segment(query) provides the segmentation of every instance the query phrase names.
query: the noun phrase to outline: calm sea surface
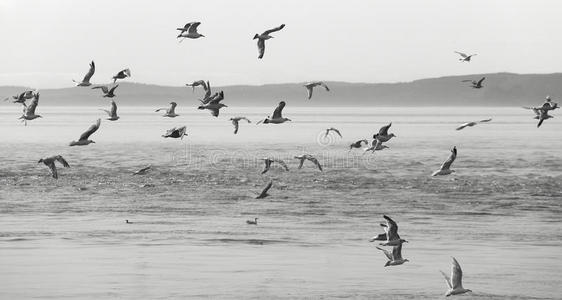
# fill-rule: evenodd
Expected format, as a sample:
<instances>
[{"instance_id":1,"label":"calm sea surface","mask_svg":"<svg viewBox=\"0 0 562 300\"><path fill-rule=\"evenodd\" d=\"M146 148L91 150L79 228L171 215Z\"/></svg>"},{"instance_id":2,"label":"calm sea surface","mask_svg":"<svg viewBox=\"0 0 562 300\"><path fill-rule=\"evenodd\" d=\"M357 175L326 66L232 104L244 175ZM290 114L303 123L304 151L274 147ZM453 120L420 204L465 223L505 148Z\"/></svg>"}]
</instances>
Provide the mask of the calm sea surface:
<instances>
[{"instance_id":1,"label":"calm sea surface","mask_svg":"<svg viewBox=\"0 0 562 300\"><path fill-rule=\"evenodd\" d=\"M271 114L271 108L226 107L219 118L179 103L177 119L164 118L151 107L119 107L120 121L102 121L101 129L91 137L97 142L86 147L67 146L99 117L106 118L98 107L38 107L37 112L44 116L24 126L17 119L22 110L18 106L3 104L0 111L0 298L96 299L243 298L315 298L440 299L447 289L439 270L450 271L450 256L457 257L464 271L464 286L475 291L465 299L560 299L562 292L562 118L559 110L538 129L530 111L516 108L297 108L288 105L283 113L294 121L280 125L254 125L257 120ZM379 232L383 213L397 220L401 236L410 242L403 247L403 256L411 261L396 267L383 267L387 259L368 239ZM348 152L348 145L358 139L369 138L390 120L396 137L386 144L391 148L366 156L358 149ZM39 158L57 154L64 155L72 168L59 168L59 180L52 179L46 166L36 163ZM445 161L452 146L458 146L458 157L453 166L457 173L435 179L429 175ZM289 173L276 168L261 176L263 156L282 158L290 165ZM292 156L307 152L319 158L325 169L323 174L307 162L301 171ZM160 137L168 128L187 125L189 136L181 140ZM239 134L234 135L229 118L238 115L250 117L252 124L241 123ZM492 117L493 121L460 131L453 130L459 123ZM323 129L333 126L341 130L343 137L322 138ZM253 199L270 180L274 182L268 199ZM153 169L145 176L132 176L131 172L150 164ZM259 218L259 226L245 225L246 219Z\"/></svg>"}]
</instances>

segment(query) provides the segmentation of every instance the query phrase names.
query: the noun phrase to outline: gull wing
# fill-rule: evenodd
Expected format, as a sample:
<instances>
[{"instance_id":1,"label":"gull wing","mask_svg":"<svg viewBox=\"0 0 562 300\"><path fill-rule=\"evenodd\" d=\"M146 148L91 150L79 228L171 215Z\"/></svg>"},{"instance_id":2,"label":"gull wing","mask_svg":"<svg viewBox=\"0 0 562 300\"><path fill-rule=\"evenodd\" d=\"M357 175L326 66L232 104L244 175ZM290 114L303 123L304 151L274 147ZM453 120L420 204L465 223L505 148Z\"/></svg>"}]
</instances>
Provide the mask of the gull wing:
<instances>
[{"instance_id":1,"label":"gull wing","mask_svg":"<svg viewBox=\"0 0 562 300\"><path fill-rule=\"evenodd\" d=\"M387 239L387 235L386 233L382 233L370 239L369 242L373 242L377 240L383 241Z\"/></svg>"},{"instance_id":2,"label":"gull wing","mask_svg":"<svg viewBox=\"0 0 562 300\"><path fill-rule=\"evenodd\" d=\"M387 240L389 241L396 240L400 239L400 238L397 232L398 231L398 227L395 221L394 221L389 217L385 215L383 217L387 222L387 228L384 230L387 230Z\"/></svg>"},{"instance_id":3,"label":"gull wing","mask_svg":"<svg viewBox=\"0 0 562 300\"><path fill-rule=\"evenodd\" d=\"M310 161L314 163L319 169L321 171L323 171L322 167L318 160L314 157L309 155L306 155L305 158Z\"/></svg>"},{"instance_id":4,"label":"gull wing","mask_svg":"<svg viewBox=\"0 0 562 300\"><path fill-rule=\"evenodd\" d=\"M58 179L58 175L56 167L54 161L49 164L48 165L49 169L50 168L52 175L53 178Z\"/></svg>"},{"instance_id":5,"label":"gull wing","mask_svg":"<svg viewBox=\"0 0 562 300\"><path fill-rule=\"evenodd\" d=\"M402 248L402 244L400 244L398 245L393 247L392 255L393 259L394 260L403 260L401 252Z\"/></svg>"},{"instance_id":6,"label":"gull wing","mask_svg":"<svg viewBox=\"0 0 562 300\"><path fill-rule=\"evenodd\" d=\"M271 180L268 184L257 197L257 199L265 198L267 195L267 193L272 186L272 182Z\"/></svg>"},{"instance_id":7,"label":"gull wing","mask_svg":"<svg viewBox=\"0 0 562 300\"><path fill-rule=\"evenodd\" d=\"M483 77L477 82L477 86L481 86L482 83L485 79L485 77Z\"/></svg>"},{"instance_id":8,"label":"gull wing","mask_svg":"<svg viewBox=\"0 0 562 300\"><path fill-rule=\"evenodd\" d=\"M287 171L289 171L289 169L287 165L283 160L277 159L273 159L274 162L278 163Z\"/></svg>"},{"instance_id":9,"label":"gull wing","mask_svg":"<svg viewBox=\"0 0 562 300\"><path fill-rule=\"evenodd\" d=\"M95 71L95 64L93 60L90 64L90 68L89 70L84 77L82 81L85 82L89 82Z\"/></svg>"},{"instance_id":10,"label":"gull wing","mask_svg":"<svg viewBox=\"0 0 562 300\"><path fill-rule=\"evenodd\" d=\"M190 26L189 27L188 32L191 33L197 33L197 27L202 23L200 22L192 22Z\"/></svg>"},{"instance_id":11,"label":"gull wing","mask_svg":"<svg viewBox=\"0 0 562 300\"><path fill-rule=\"evenodd\" d=\"M264 159L265 166L263 172L262 170L261 174L267 173L265 172L269 171L271 164L272 161L270 159L266 158L267 159Z\"/></svg>"},{"instance_id":12,"label":"gull wing","mask_svg":"<svg viewBox=\"0 0 562 300\"><path fill-rule=\"evenodd\" d=\"M27 106L26 113L26 115L34 115L35 113L36 108L38 104L39 98L39 93L37 93L31 102L29 106Z\"/></svg>"},{"instance_id":13,"label":"gull wing","mask_svg":"<svg viewBox=\"0 0 562 300\"><path fill-rule=\"evenodd\" d=\"M109 90L107 86L95 86L91 88L94 89L101 89L104 94L108 94Z\"/></svg>"},{"instance_id":14,"label":"gull wing","mask_svg":"<svg viewBox=\"0 0 562 300\"><path fill-rule=\"evenodd\" d=\"M329 87L323 82L319 82L319 86L320 85L325 88L326 91L330 91Z\"/></svg>"},{"instance_id":15,"label":"gull wing","mask_svg":"<svg viewBox=\"0 0 562 300\"><path fill-rule=\"evenodd\" d=\"M269 35L269 34L280 30L284 28L285 26L285 24L281 24L281 25L275 28L264 31L262 35Z\"/></svg>"},{"instance_id":16,"label":"gull wing","mask_svg":"<svg viewBox=\"0 0 562 300\"><path fill-rule=\"evenodd\" d=\"M61 155L57 155L56 157L55 155L55 159L59 162L65 167L70 167L70 166L67 162Z\"/></svg>"},{"instance_id":17,"label":"gull wing","mask_svg":"<svg viewBox=\"0 0 562 300\"><path fill-rule=\"evenodd\" d=\"M377 247L376 248L382 251L388 259L388 260L392 261L393 259L393 258L392 254L388 251L384 249Z\"/></svg>"},{"instance_id":18,"label":"gull wing","mask_svg":"<svg viewBox=\"0 0 562 300\"><path fill-rule=\"evenodd\" d=\"M236 120L232 120L232 124L234 125L235 131L234 129L234 134L237 134L239 127L238 121Z\"/></svg>"},{"instance_id":19,"label":"gull wing","mask_svg":"<svg viewBox=\"0 0 562 300\"><path fill-rule=\"evenodd\" d=\"M285 108L286 103L283 101L281 101L278 105L276 109L274 110L272 119L275 119L282 118L282 113L284 106Z\"/></svg>"},{"instance_id":20,"label":"gull wing","mask_svg":"<svg viewBox=\"0 0 562 300\"><path fill-rule=\"evenodd\" d=\"M224 99L224 93L225 92L221 91L217 94L217 97L216 97L210 101L209 100L209 104L220 104L218 103Z\"/></svg>"},{"instance_id":21,"label":"gull wing","mask_svg":"<svg viewBox=\"0 0 562 300\"><path fill-rule=\"evenodd\" d=\"M492 118L490 118L488 119L481 120L478 122L483 123L492 121Z\"/></svg>"},{"instance_id":22,"label":"gull wing","mask_svg":"<svg viewBox=\"0 0 562 300\"><path fill-rule=\"evenodd\" d=\"M307 89L308 99L311 99L313 92L313 86L311 85L305 85L306 89Z\"/></svg>"},{"instance_id":23,"label":"gull wing","mask_svg":"<svg viewBox=\"0 0 562 300\"><path fill-rule=\"evenodd\" d=\"M443 170L451 169L450 168L450 167L456 158L457 154L457 150L456 147L453 147L452 151L451 149L451 153L447 160L443 163L440 169Z\"/></svg>"},{"instance_id":24,"label":"gull wing","mask_svg":"<svg viewBox=\"0 0 562 300\"><path fill-rule=\"evenodd\" d=\"M339 130L335 128L331 128L329 129L335 132L342 138L343 138Z\"/></svg>"},{"instance_id":25,"label":"gull wing","mask_svg":"<svg viewBox=\"0 0 562 300\"><path fill-rule=\"evenodd\" d=\"M456 128L456 130L461 130L467 127L468 125L469 127L470 122L466 122L468 123L465 123Z\"/></svg>"},{"instance_id":26,"label":"gull wing","mask_svg":"<svg viewBox=\"0 0 562 300\"><path fill-rule=\"evenodd\" d=\"M95 124L91 125L85 132L80 135L79 139L80 141L85 140L87 140L90 136L91 135L98 130L101 124L101 119L98 119Z\"/></svg>"},{"instance_id":27,"label":"gull wing","mask_svg":"<svg viewBox=\"0 0 562 300\"><path fill-rule=\"evenodd\" d=\"M258 51L259 49L259 54L258 58L261 59L263 58L265 50L265 40L263 39L258 39L257 43Z\"/></svg>"},{"instance_id":28,"label":"gull wing","mask_svg":"<svg viewBox=\"0 0 562 300\"><path fill-rule=\"evenodd\" d=\"M466 54L461 52L455 51L454 52L460 55L464 58L467 58L469 56Z\"/></svg>"},{"instance_id":29,"label":"gull wing","mask_svg":"<svg viewBox=\"0 0 562 300\"><path fill-rule=\"evenodd\" d=\"M183 138L186 134L186 126L183 126L177 129L179 134L182 140Z\"/></svg>"},{"instance_id":30,"label":"gull wing","mask_svg":"<svg viewBox=\"0 0 562 300\"><path fill-rule=\"evenodd\" d=\"M117 106L115 102L116 101L111 101L111 110L110 115L115 116L117 113Z\"/></svg>"},{"instance_id":31,"label":"gull wing","mask_svg":"<svg viewBox=\"0 0 562 300\"><path fill-rule=\"evenodd\" d=\"M383 135L384 136L388 135L388 131L392 124L392 123L391 121L388 125L381 127L379 131L379 135Z\"/></svg>"},{"instance_id":32,"label":"gull wing","mask_svg":"<svg viewBox=\"0 0 562 300\"><path fill-rule=\"evenodd\" d=\"M444 272L440 270L440 272L443 276L447 285L451 290L452 288L452 287L449 276L444 273Z\"/></svg>"},{"instance_id":33,"label":"gull wing","mask_svg":"<svg viewBox=\"0 0 562 300\"><path fill-rule=\"evenodd\" d=\"M462 270L457 260L453 257L452 258L452 263L451 280L451 284L453 289L458 289L458 288L462 289Z\"/></svg>"},{"instance_id":34,"label":"gull wing","mask_svg":"<svg viewBox=\"0 0 562 300\"><path fill-rule=\"evenodd\" d=\"M119 86L118 84L116 85L110 89L108 93L106 93L110 95L114 95L114 93L115 89Z\"/></svg>"}]
</instances>

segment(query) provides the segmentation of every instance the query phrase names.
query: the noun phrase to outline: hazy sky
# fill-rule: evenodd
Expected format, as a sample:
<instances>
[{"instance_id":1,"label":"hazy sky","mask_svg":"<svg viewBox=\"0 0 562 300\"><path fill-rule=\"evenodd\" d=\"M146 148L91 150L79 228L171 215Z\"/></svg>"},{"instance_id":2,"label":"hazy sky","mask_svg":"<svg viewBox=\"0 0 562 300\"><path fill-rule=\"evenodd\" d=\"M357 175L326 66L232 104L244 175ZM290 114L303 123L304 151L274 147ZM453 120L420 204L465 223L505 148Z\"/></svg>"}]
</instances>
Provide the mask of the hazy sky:
<instances>
[{"instance_id":1,"label":"hazy sky","mask_svg":"<svg viewBox=\"0 0 562 300\"><path fill-rule=\"evenodd\" d=\"M81 79L87 70L89 61L95 60L97 69L92 81L96 83L107 83L113 74L126 67L132 70L131 81L167 85L180 85L198 79L209 79L214 85L255 84L325 80L360 82L392 82L450 75L488 72L545 73L561 71L562 1L496 1L492 0L474 1L369 0L323 1L239 1L126 1L0 0L0 34L2 38L0 61L0 85L22 85L40 88L73 86L71 79ZM283 23L287 26L266 43L266 52L263 60L258 60L256 42L252 39L253 35ZM207 37L178 43L176 28L192 21L200 21L199 31ZM455 50L478 54L471 63L459 63Z\"/></svg>"}]
</instances>

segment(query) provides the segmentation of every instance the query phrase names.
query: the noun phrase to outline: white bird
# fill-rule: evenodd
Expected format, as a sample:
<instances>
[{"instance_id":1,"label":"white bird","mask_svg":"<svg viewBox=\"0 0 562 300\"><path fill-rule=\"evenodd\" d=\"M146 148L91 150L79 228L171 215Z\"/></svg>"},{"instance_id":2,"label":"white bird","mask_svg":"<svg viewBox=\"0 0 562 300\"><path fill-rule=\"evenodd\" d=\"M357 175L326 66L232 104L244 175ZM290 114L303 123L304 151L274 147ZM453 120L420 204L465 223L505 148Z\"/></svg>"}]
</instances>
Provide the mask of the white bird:
<instances>
[{"instance_id":1,"label":"white bird","mask_svg":"<svg viewBox=\"0 0 562 300\"><path fill-rule=\"evenodd\" d=\"M457 126L456 130L461 130L467 127L471 127L476 125L480 123L484 123L489 122L493 119L490 118L488 119L478 121L470 122L469 122L462 124L458 127Z\"/></svg>"},{"instance_id":2,"label":"white bird","mask_svg":"<svg viewBox=\"0 0 562 300\"><path fill-rule=\"evenodd\" d=\"M49 157L40 159L37 163L43 163L50 168L51 173L53 178L58 179L58 175L57 170L55 163L57 161L63 165L65 167L70 167L66 160L61 156L59 155Z\"/></svg>"},{"instance_id":3,"label":"white bird","mask_svg":"<svg viewBox=\"0 0 562 300\"><path fill-rule=\"evenodd\" d=\"M406 242L407 243L408 241L404 239L400 238L400 237L398 233L398 226L395 221L386 215L383 215L383 217L386 221L386 224L381 224L381 225L386 233L386 240L384 243L380 243L380 245L385 246L396 246ZM371 239L371 242L375 240L376 239Z\"/></svg>"},{"instance_id":4,"label":"white bird","mask_svg":"<svg viewBox=\"0 0 562 300\"><path fill-rule=\"evenodd\" d=\"M271 180L268 184L256 198L257 199L261 199L265 198L269 196L268 192L271 187L273 182Z\"/></svg>"},{"instance_id":5,"label":"white bird","mask_svg":"<svg viewBox=\"0 0 562 300\"><path fill-rule=\"evenodd\" d=\"M289 171L289 169L287 165L283 160L272 158L263 158L265 165L264 170L260 173L262 174L266 173L270 168L272 163L274 162L279 164L287 171Z\"/></svg>"},{"instance_id":6,"label":"white bird","mask_svg":"<svg viewBox=\"0 0 562 300\"><path fill-rule=\"evenodd\" d=\"M83 146L87 145L91 143L96 143L92 140L87 139L94 133L98 130L101 124L101 119L97 119L96 123L90 126L85 132L81 134L78 141L73 141L68 145L71 146Z\"/></svg>"},{"instance_id":7,"label":"white bird","mask_svg":"<svg viewBox=\"0 0 562 300\"><path fill-rule=\"evenodd\" d=\"M272 124L279 124L283 123L287 121L291 121L290 119L282 117L282 112L286 104L284 101L280 101L278 105L274 111L272 119L268 116L266 119L262 120L255 124L260 124L262 123L267 124L271 123Z\"/></svg>"},{"instance_id":8,"label":"white bird","mask_svg":"<svg viewBox=\"0 0 562 300\"><path fill-rule=\"evenodd\" d=\"M258 218L254 218L253 222L252 220L246 220L246 223L249 225L257 225L258 223Z\"/></svg>"},{"instance_id":9,"label":"white bird","mask_svg":"<svg viewBox=\"0 0 562 300\"><path fill-rule=\"evenodd\" d=\"M180 42L182 41L186 38L195 39L202 37L204 37L204 35L198 33L197 30L198 26L202 23L200 22L191 22L186 24L183 28L177 28L180 32L177 38L181 38L183 37L184 39L180 40Z\"/></svg>"},{"instance_id":10,"label":"white bird","mask_svg":"<svg viewBox=\"0 0 562 300\"><path fill-rule=\"evenodd\" d=\"M462 62L470 62L472 57L477 55L478 54L474 54L468 55L464 53L456 51L453 51L458 54L463 58L460 58L458 59Z\"/></svg>"},{"instance_id":11,"label":"white bird","mask_svg":"<svg viewBox=\"0 0 562 300\"><path fill-rule=\"evenodd\" d=\"M235 118L230 118L230 120L234 126L235 130L234 129L234 134L238 134L237 133L239 129L239 121L241 120L245 120L249 123L251 123L251 121L245 117L233 117Z\"/></svg>"},{"instance_id":12,"label":"white bird","mask_svg":"<svg viewBox=\"0 0 562 300\"><path fill-rule=\"evenodd\" d=\"M457 260L452 256L452 262L451 277L449 277L442 271L440 271L444 277L447 285L449 289L446 293L445 296L457 295L469 292L473 292L469 289L463 288L462 283L462 270Z\"/></svg>"},{"instance_id":13,"label":"white bird","mask_svg":"<svg viewBox=\"0 0 562 300\"><path fill-rule=\"evenodd\" d=\"M164 110L167 112L162 116L164 117L168 117L173 118L180 115L175 113L175 109L177 105L177 103L175 102L170 102L170 108L160 108L154 111L157 112Z\"/></svg>"},{"instance_id":14,"label":"white bird","mask_svg":"<svg viewBox=\"0 0 562 300\"><path fill-rule=\"evenodd\" d=\"M23 114L19 119L22 119L22 123L23 121L26 127L27 121L29 121L33 120L37 118L42 118L42 116L40 115L35 114L35 111L38 105L39 97L39 93L35 93L33 99L30 104L31 105L25 106L24 105Z\"/></svg>"},{"instance_id":15,"label":"white bird","mask_svg":"<svg viewBox=\"0 0 562 300\"><path fill-rule=\"evenodd\" d=\"M95 71L95 65L93 60L90 64L90 68L88 72L86 74L81 82L75 81L73 78L73 82L77 83L77 86L89 86L91 85L90 80L93 75Z\"/></svg>"},{"instance_id":16,"label":"white bird","mask_svg":"<svg viewBox=\"0 0 562 300\"><path fill-rule=\"evenodd\" d=\"M339 130L333 127L329 127L331 128L326 129L324 137L326 138L332 130L334 132L339 136L341 137L339 138L343 138Z\"/></svg>"},{"instance_id":17,"label":"white bird","mask_svg":"<svg viewBox=\"0 0 562 300\"><path fill-rule=\"evenodd\" d=\"M380 141L381 143L389 141L392 137L394 137L396 136L392 133L389 134L388 131L392 124L392 122L387 125L380 128L379 133L373 135L373 139L376 139Z\"/></svg>"},{"instance_id":18,"label":"white bird","mask_svg":"<svg viewBox=\"0 0 562 300\"><path fill-rule=\"evenodd\" d=\"M442 164L439 170L435 171L432 175L433 176L442 175L446 175L450 174L455 171L450 169L451 166L457 156L457 151L456 146L451 149L451 153L447 160Z\"/></svg>"},{"instance_id":19,"label":"white bird","mask_svg":"<svg viewBox=\"0 0 562 300\"><path fill-rule=\"evenodd\" d=\"M228 106L219 102L224 99L224 94L222 90L218 95L218 96L213 98L208 101L209 102L198 107L198 109L203 110L205 109L210 110L212 115L216 117L220 116L219 115L220 109Z\"/></svg>"},{"instance_id":20,"label":"white bird","mask_svg":"<svg viewBox=\"0 0 562 300\"><path fill-rule=\"evenodd\" d=\"M393 246L393 248L392 252L390 252L384 249L377 247L376 248L380 250L385 254L388 259L388 260L383 267L400 265L402 264L409 261L408 259L404 259L401 252L402 248L402 244L398 244L400 245Z\"/></svg>"},{"instance_id":21,"label":"white bird","mask_svg":"<svg viewBox=\"0 0 562 300\"><path fill-rule=\"evenodd\" d=\"M308 94L308 99L311 99L313 92L313 88L317 86L321 86L325 88L326 91L330 91L329 87L323 82L319 81L315 82L311 82L304 85L304 86L307 90Z\"/></svg>"},{"instance_id":22,"label":"white bird","mask_svg":"<svg viewBox=\"0 0 562 300\"><path fill-rule=\"evenodd\" d=\"M257 34L252 38L254 39L258 39L257 44L259 52L259 54L258 58L261 59L263 58L265 49L265 40L267 40L271 38L273 38L274 37L269 35L272 33L278 31L284 28L286 24L283 24L278 27L264 31L262 34Z\"/></svg>"},{"instance_id":23,"label":"white bird","mask_svg":"<svg viewBox=\"0 0 562 300\"><path fill-rule=\"evenodd\" d=\"M115 102L115 101L112 100L111 103L111 110L101 109L100 110L104 111L108 114L109 118L107 118L107 120L114 121L118 120L120 118L117 114L117 106Z\"/></svg>"},{"instance_id":24,"label":"white bird","mask_svg":"<svg viewBox=\"0 0 562 300\"><path fill-rule=\"evenodd\" d=\"M123 79L131 76L131 72L129 68L122 70L117 73L117 74L112 77L113 81L114 85L116 81L118 79Z\"/></svg>"},{"instance_id":25,"label":"white bird","mask_svg":"<svg viewBox=\"0 0 562 300\"><path fill-rule=\"evenodd\" d=\"M151 169L151 165L149 165L145 167L138 170L134 172L133 171L133 175L144 175Z\"/></svg>"},{"instance_id":26,"label":"white bird","mask_svg":"<svg viewBox=\"0 0 562 300\"><path fill-rule=\"evenodd\" d=\"M186 126L182 126L177 128L175 127L171 129L167 130L167 132L161 137L168 138L178 138L183 139L183 137L188 135L186 132Z\"/></svg>"},{"instance_id":27,"label":"white bird","mask_svg":"<svg viewBox=\"0 0 562 300\"><path fill-rule=\"evenodd\" d=\"M118 84L110 88L107 86L96 86L91 88L94 89L101 89L104 95L102 96L105 97L112 98L116 96L114 93L115 89L119 86Z\"/></svg>"},{"instance_id":28,"label":"white bird","mask_svg":"<svg viewBox=\"0 0 562 300\"><path fill-rule=\"evenodd\" d=\"M309 161L313 162L320 171L323 171L322 167L318 160L314 157L312 155L306 154L305 154L298 156L294 156L295 159L299 159L300 162L299 165L298 169L301 169L303 165L305 160L309 160Z\"/></svg>"}]
</instances>

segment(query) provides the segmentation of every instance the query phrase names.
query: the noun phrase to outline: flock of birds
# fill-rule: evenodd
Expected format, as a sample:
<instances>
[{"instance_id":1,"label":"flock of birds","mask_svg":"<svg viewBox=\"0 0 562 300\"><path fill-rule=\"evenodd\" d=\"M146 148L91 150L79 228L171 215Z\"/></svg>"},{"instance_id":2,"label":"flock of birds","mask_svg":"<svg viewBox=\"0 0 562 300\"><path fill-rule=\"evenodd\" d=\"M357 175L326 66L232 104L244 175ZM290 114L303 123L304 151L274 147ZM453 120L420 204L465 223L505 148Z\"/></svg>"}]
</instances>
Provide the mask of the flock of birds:
<instances>
[{"instance_id":1,"label":"flock of birds","mask_svg":"<svg viewBox=\"0 0 562 300\"><path fill-rule=\"evenodd\" d=\"M378 247L388 259L385 266L398 266L410 261L402 257L402 244L408 242L398 236L398 227L395 221L384 215L386 222L379 225L385 230L369 241L385 241L379 245L392 247L392 252ZM209 110L214 117L218 117L221 109L228 106L220 102L225 98L223 91L212 93L210 81L198 80L185 85L192 87L192 92L197 87L202 87L205 93L198 110ZM370 143L367 139L358 140L349 145L349 151L367 146L363 153L379 151L390 147L383 145L397 135L388 132L393 123L389 123L374 134ZM40 94L35 90L26 90L19 94L11 97L14 103L23 105L23 114L20 118L27 126L27 122L43 116L36 114ZM457 260L453 257L450 277L443 272L448 288L446 296L461 294L471 291L462 287L462 270ZM91 89L101 89L104 98L113 98L117 96L115 92L118 87L117 81L132 76L129 68L120 71L112 77L113 83L109 85L96 85ZM541 126L544 121L553 117L547 113L558 108L558 104L553 102L548 95L545 102L541 107L523 107L533 111L538 122L537 127ZM257 39L258 59L262 59L265 52L265 41L273 38L272 33L282 30L285 24L279 26L254 35L253 39ZM201 22L191 22L182 27L176 29L180 32L177 37L181 42L186 39L197 39L205 36L196 31ZM292 120L282 116L282 112L287 102L281 101L271 114L256 124L281 124ZM97 119L87 130L80 135L77 141L70 142L69 146L85 146L95 142L89 138L100 128L101 119ZM49 167L53 178L58 179L56 162L67 168L71 166L60 154L49 157L40 159L37 163L42 163ZM451 149L449 157L431 176L448 175L455 171L450 168L458 155L456 146ZM289 171L288 165L282 160L266 156L264 160L264 168L260 174L267 174L273 164L281 166L284 170ZM162 137L169 138L182 139L188 135L186 126L170 128ZM88 87L92 85L91 79L96 70L95 61L91 61L89 70L81 81L74 81L78 87ZM323 168L318 159L308 153L293 157L299 161L299 170L307 160L312 163L322 172ZM305 84L308 99L312 98L314 87L321 87L330 92L329 88L322 80ZM175 110L177 106L177 102L170 102L170 108L156 108L155 112L164 111L163 117L173 118L179 116ZM107 120L116 122L120 118L117 113L117 103L113 99L109 110L101 109L108 114ZM240 121L252 122L247 118L240 116L229 118L234 127L234 134L238 134ZM491 122L491 118L478 121L468 122L460 125L455 130L460 130L482 123ZM271 180L255 199L262 199L270 196L269 191L274 184ZM479 89L483 88L482 82L487 78L483 77L478 80L465 80L461 82L470 82L472 88ZM332 127L325 130L324 138L333 133L343 138L341 132L336 128ZM476 54L467 54L455 51L461 56L460 62L469 62ZM150 165L133 173L133 175L145 175L152 169ZM258 217L245 222L250 225L258 225ZM126 219L127 224L134 223ZM27 105L27 99L32 101Z\"/></svg>"}]
</instances>

